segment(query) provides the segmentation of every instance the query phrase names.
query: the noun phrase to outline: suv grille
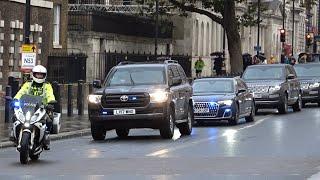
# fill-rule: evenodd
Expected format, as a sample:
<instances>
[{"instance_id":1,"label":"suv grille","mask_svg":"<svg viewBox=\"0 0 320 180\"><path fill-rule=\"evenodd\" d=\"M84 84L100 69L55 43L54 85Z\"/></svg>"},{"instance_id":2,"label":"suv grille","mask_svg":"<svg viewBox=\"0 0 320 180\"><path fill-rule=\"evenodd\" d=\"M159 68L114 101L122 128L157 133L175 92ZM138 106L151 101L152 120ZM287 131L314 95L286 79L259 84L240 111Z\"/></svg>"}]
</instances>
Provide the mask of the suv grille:
<instances>
[{"instance_id":1,"label":"suv grille","mask_svg":"<svg viewBox=\"0 0 320 180\"><path fill-rule=\"evenodd\" d=\"M255 93L268 93L269 89L269 86L255 86L248 88L253 91Z\"/></svg>"},{"instance_id":2,"label":"suv grille","mask_svg":"<svg viewBox=\"0 0 320 180\"><path fill-rule=\"evenodd\" d=\"M136 93L132 94L108 94L103 96L101 100L103 108L116 108L135 107L144 107L148 105L150 100L150 96L146 93Z\"/></svg>"},{"instance_id":3,"label":"suv grille","mask_svg":"<svg viewBox=\"0 0 320 180\"><path fill-rule=\"evenodd\" d=\"M219 109L219 104L215 103L205 102L195 102L194 107L194 112L196 116L212 117L216 117L218 113Z\"/></svg>"}]
</instances>

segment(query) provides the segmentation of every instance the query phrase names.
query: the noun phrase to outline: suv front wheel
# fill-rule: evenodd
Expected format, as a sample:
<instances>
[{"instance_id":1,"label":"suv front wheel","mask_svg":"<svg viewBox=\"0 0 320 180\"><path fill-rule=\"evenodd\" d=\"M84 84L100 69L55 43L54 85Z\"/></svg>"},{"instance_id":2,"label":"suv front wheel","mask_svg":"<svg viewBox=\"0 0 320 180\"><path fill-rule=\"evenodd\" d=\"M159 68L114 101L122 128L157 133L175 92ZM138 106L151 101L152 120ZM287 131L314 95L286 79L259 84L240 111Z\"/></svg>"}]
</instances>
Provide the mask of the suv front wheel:
<instances>
[{"instance_id":1,"label":"suv front wheel","mask_svg":"<svg viewBox=\"0 0 320 180\"><path fill-rule=\"evenodd\" d=\"M92 138L95 140L104 140L106 135L106 129L105 131L104 127L98 125L98 124L91 122L91 130Z\"/></svg>"},{"instance_id":2,"label":"suv front wheel","mask_svg":"<svg viewBox=\"0 0 320 180\"><path fill-rule=\"evenodd\" d=\"M302 104L302 99L301 94L299 94L297 102L292 106L294 112L301 111L303 105Z\"/></svg>"},{"instance_id":3,"label":"suv front wheel","mask_svg":"<svg viewBox=\"0 0 320 180\"><path fill-rule=\"evenodd\" d=\"M160 134L162 138L167 139L171 139L173 137L174 133L174 125L175 127L174 120L175 116L174 114L174 110L171 108L169 108L169 111L167 117L163 120L165 121L163 126L160 129Z\"/></svg>"},{"instance_id":4,"label":"suv front wheel","mask_svg":"<svg viewBox=\"0 0 320 180\"><path fill-rule=\"evenodd\" d=\"M287 114L288 110L288 99L286 94L284 94L283 101L281 103L279 108L278 109L279 113L282 114Z\"/></svg>"},{"instance_id":5,"label":"suv front wheel","mask_svg":"<svg viewBox=\"0 0 320 180\"><path fill-rule=\"evenodd\" d=\"M182 135L190 135L192 132L193 118L192 107L190 106L189 105L188 112L187 122L182 123L178 125L179 130Z\"/></svg>"}]
</instances>

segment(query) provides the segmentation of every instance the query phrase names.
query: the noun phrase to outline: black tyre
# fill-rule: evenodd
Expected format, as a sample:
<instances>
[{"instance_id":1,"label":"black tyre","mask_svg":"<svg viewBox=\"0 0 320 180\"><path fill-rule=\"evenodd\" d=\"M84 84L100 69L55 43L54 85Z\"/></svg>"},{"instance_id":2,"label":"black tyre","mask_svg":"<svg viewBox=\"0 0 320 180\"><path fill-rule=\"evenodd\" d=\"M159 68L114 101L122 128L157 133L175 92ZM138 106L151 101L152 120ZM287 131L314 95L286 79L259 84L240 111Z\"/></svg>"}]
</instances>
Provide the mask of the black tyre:
<instances>
[{"instance_id":1,"label":"black tyre","mask_svg":"<svg viewBox=\"0 0 320 180\"><path fill-rule=\"evenodd\" d=\"M302 102L302 98L300 93L297 101L292 107L294 112L302 111L301 110L303 105Z\"/></svg>"},{"instance_id":2,"label":"black tyre","mask_svg":"<svg viewBox=\"0 0 320 180\"><path fill-rule=\"evenodd\" d=\"M287 95L284 95L283 101L281 103L278 109L279 113L282 114L287 114L288 112L288 100Z\"/></svg>"},{"instance_id":3,"label":"black tyre","mask_svg":"<svg viewBox=\"0 0 320 180\"><path fill-rule=\"evenodd\" d=\"M160 134L163 139L171 139L173 137L174 133L174 128L175 124L174 123L175 119L173 118L175 118L174 111L171 107L168 114L168 115L165 119L165 121L163 127L160 128Z\"/></svg>"},{"instance_id":4,"label":"black tyre","mask_svg":"<svg viewBox=\"0 0 320 180\"><path fill-rule=\"evenodd\" d=\"M302 103L302 107L305 108L306 108L306 103ZM318 104L319 106L319 103Z\"/></svg>"},{"instance_id":5,"label":"black tyre","mask_svg":"<svg viewBox=\"0 0 320 180\"><path fill-rule=\"evenodd\" d=\"M30 138L30 133L28 132L23 132L21 140L20 157L20 163L23 164L27 164L29 160L29 154Z\"/></svg>"},{"instance_id":6,"label":"black tyre","mask_svg":"<svg viewBox=\"0 0 320 180\"><path fill-rule=\"evenodd\" d=\"M40 156L40 154L35 155L31 154L29 154L30 159L34 161L38 160Z\"/></svg>"},{"instance_id":7,"label":"black tyre","mask_svg":"<svg viewBox=\"0 0 320 180\"><path fill-rule=\"evenodd\" d=\"M106 135L106 129L105 131L104 127L100 126L97 124L91 122L91 130L92 138L95 140L104 140Z\"/></svg>"},{"instance_id":8,"label":"black tyre","mask_svg":"<svg viewBox=\"0 0 320 180\"><path fill-rule=\"evenodd\" d=\"M239 121L239 108L237 104L235 107L235 112L233 113L233 117L229 120L229 124L232 125L237 125Z\"/></svg>"},{"instance_id":9,"label":"black tyre","mask_svg":"<svg viewBox=\"0 0 320 180\"><path fill-rule=\"evenodd\" d=\"M255 113L256 115L259 109L256 107L255 108Z\"/></svg>"},{"instance_id":10,"label":"black tyre","mask_svg":"<svg viewBox=\"0 0 320 180\"><path fill-rule=\"evenodd\" d=\"M252 103L251 111L250 116L245 117L246 122L253 122L255 118L255 113L256 111L254 103Z\"/></svg>"},{"instance_id":11,"label":"black tyre","mask_svg":"<svg viewBox=\"0 0 320 180\"><path fill-rule=\"evenodd\" d=\"M116 133L119 138L127 138L129 134L130 129L116 129Z\"/></svg>"},{"instance_id":12,"label":"black tyre","mask_svg":"<svg viewBox=\"0 0 320 180\"><path fill-rule=\"evenodd\" d=\"M189 107L188 113L187 122L179 124L179 126L178 127L181 134L182 135L190 135L192 133L193 119L192 107Z\"/></svg>"},{"instance_id":13,"label":"black tyre","mask_svg":"<svg viewBox=\"0 0 320 180\"><path fill-rule=\"evenodd\" d=\"M320 102L316 103L318 104L318 107L320 107Z\"/></svg>"}]
</instances>

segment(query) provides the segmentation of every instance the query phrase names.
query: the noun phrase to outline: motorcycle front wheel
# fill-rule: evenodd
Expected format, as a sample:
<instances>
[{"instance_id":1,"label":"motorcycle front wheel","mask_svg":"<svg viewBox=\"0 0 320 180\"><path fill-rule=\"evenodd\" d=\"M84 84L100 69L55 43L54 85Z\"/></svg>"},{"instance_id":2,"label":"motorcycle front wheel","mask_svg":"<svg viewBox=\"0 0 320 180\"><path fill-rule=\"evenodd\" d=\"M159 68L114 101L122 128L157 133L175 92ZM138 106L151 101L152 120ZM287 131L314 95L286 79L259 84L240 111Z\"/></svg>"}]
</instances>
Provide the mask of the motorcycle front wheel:
<instances>
[{"instance_id":1,"label":"motorcycle front wheel","mask_svg":"<svg viewBox=\"0 0 320 180\"><path fill-rule=\"evenodd\" d=\"M20 157L20 163L23 164L27 164L29 160L29 153L30 137L30 133L28 132L24 132L23 131L21 140Z\"/></svg>"}]
</instances>

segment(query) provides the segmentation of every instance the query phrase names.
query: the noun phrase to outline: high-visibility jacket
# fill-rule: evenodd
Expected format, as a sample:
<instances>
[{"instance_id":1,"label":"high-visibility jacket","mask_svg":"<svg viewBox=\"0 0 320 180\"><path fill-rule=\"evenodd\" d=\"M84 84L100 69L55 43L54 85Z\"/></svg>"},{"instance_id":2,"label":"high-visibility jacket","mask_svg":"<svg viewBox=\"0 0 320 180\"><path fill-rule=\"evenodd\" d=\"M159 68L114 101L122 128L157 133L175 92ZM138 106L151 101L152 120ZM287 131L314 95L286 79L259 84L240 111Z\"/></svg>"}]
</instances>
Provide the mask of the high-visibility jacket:
<instances>
[{"instance_id":1,"label":"high-visibility jacket","mask_svg":"<svg viewBox=\"0 0 320 180\"><path fill-rule=\"evenodd\" d=\"M198 70L203 70L203 69L205 65L203 60L197 60L195 63L195 69Z\"/></svg>"},{"instance_id":2,"label":"high-visibility jacket","mask_svg":"<svg viewBox=\"0 0 320 180\"><path fill-rule=\"evenodd\" d=\"M29 81L25 83L24 83L20 90L18 92L15 96L14 99L19 99L25 94L37 96L42 96L44 105L45 104L47 104L52 101L55 101L55 98L53 93L53 89L51 85L51 84L46 82L41 85L43 86L37 86L36 83L31 82L33 81Z\"/></svg>"}]
</instances>

